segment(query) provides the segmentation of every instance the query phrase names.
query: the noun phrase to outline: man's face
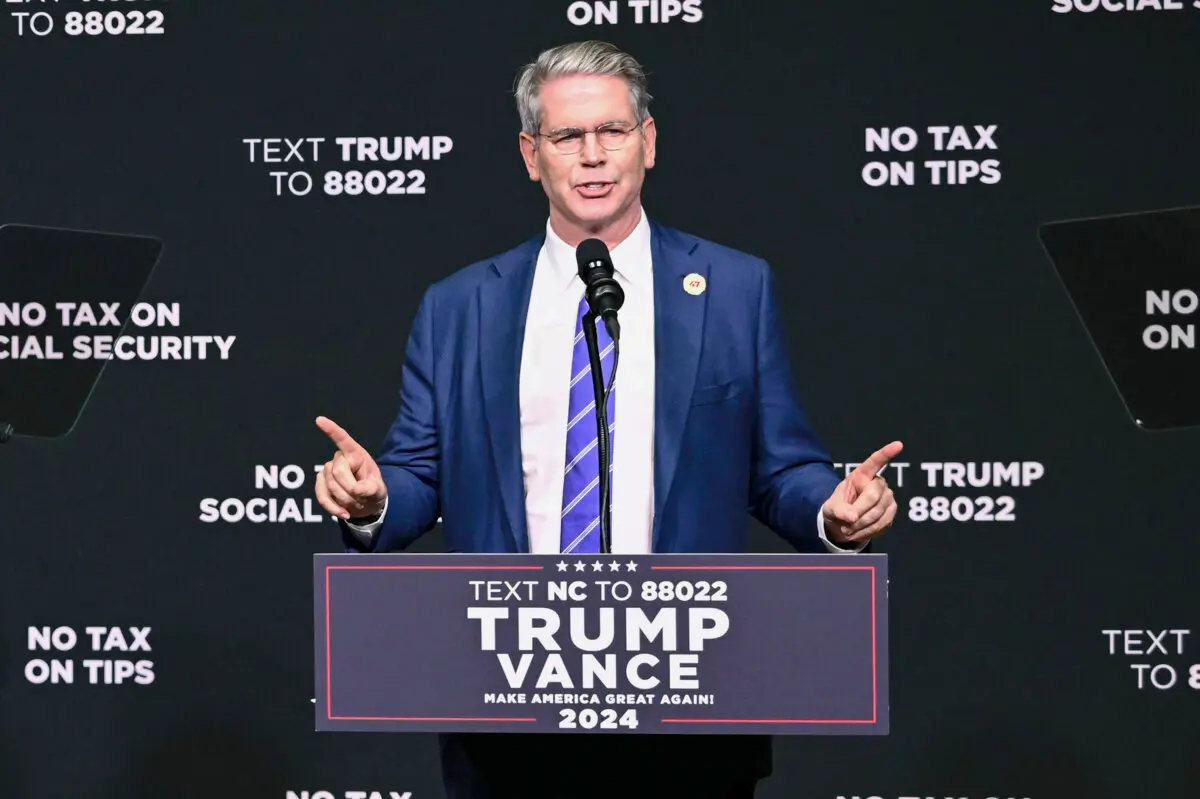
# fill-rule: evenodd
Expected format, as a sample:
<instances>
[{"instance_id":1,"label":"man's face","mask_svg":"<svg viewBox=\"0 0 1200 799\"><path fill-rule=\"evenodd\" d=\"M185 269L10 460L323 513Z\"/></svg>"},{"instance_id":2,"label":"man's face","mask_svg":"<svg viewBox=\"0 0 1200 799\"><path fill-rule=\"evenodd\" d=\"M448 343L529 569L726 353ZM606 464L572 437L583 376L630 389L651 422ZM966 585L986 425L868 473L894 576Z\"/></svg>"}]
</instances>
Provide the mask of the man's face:
<instances>
[{"instance_id":1,"label":"man's face","mask_svg":"<svg viewBox=\"0 0 1200 799\"><path fill-rule=\"evenodd\" d=\"M521 148L530 178L541 182L550 202L551 218L587 232L601 231L636 213L645 170L654 166L656 132L653 119L647 119L641 128L635 128L637 120L628 85L618 77L573 76L553 79L542 86L540 100L542 119L537 140L521 133ZM621 141L620 135L611 131L621 129L632 132ZM620 143L621 149L609 150L603 145ZM577 146L579 152L563 152ZM609 132L589 133L608 128Z\"/></svg>"}]
</instances>

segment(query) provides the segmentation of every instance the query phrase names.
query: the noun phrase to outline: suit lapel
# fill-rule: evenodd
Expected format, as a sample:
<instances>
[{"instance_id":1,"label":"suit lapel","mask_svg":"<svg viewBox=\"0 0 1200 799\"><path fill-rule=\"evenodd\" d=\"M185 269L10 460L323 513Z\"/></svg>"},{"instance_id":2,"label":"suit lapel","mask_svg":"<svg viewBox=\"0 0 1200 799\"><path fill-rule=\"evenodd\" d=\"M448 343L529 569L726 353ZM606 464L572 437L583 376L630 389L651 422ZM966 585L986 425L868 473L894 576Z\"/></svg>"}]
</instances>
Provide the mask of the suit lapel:
<instances>
[{"instance_id":1,"label":"suit lapel","mask_svg":"<svg viewBox=\"0 0 1200 799\"><path fill-rule=\"evenodd\" d=\"M491 266L492 274L479 288L479 352L485 414L492 456L504 512L514 536L516 552L528 552L529 547L524 500L523 466L521 453L519 379L527 313L536 263L542 237L537 237L506 258L497 259Z\"/></svg>"},{"instance_id":2,"label":"suit lapel","mask_svg":"<svg viewBox=\"0 0 1200 799\"><path fill-rule=\"evenodd\" d=\"M655 332L655 369L654 498L653 551L659 551L662 512L677 469L683 432L689 409L700 357L703 327L708 295L707 291L694 296L684 289L684 277L694 273L708 279L709 263L692 255L697 243L652 222L652 244Z\"/></svg>"}]
</instances>

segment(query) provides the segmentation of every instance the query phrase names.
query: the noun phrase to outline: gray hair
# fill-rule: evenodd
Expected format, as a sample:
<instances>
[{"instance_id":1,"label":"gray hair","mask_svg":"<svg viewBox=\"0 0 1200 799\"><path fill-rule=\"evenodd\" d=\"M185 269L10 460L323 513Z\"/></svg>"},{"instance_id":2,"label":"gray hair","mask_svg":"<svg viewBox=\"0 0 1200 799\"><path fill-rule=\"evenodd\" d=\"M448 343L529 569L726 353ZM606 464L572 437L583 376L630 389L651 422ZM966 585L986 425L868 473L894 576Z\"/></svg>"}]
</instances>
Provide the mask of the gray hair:
<instances>
[{"instance_id":1,"label":"gray hair","mask_svg":"<svg viewBox=\"0 0 1200 799\"><path fill-rule=\"evenodd\" d=\"M539 130L541 122L540 89L545 82L555 78L573 75L611 76L623 78L628 85L638 124L649 118L649 104L652 98L647 89L646 71L635 58L609 43L601 41L586 41L566 44L543 51L536 60L522 67L518 75L514 92L522 129L525 133L534 134Z\"/></svg>"}]
</instances>

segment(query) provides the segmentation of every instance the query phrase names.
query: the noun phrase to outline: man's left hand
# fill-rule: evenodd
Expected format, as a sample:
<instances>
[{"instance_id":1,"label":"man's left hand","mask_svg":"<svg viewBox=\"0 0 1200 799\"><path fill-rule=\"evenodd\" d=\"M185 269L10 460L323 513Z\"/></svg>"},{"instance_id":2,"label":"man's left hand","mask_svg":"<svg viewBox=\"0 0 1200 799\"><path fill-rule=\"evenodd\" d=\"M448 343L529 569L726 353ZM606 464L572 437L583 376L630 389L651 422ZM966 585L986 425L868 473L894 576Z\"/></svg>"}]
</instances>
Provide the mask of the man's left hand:
<instances>
[{"instance_id":1,"label":"man's left hand","mask_svg":"<svg viewBox=\"0 0 1200 799\"><path fill-rule=\"evenodd\" d=\"M904 448L901 442L893 441L873 454L850 473L837 487L822 507L822 517L827 537L834 545L861 544L879 536L891 525L897 511L897 505L893 492L885 480L877 474Z\"/></svg>"}]
</instances>

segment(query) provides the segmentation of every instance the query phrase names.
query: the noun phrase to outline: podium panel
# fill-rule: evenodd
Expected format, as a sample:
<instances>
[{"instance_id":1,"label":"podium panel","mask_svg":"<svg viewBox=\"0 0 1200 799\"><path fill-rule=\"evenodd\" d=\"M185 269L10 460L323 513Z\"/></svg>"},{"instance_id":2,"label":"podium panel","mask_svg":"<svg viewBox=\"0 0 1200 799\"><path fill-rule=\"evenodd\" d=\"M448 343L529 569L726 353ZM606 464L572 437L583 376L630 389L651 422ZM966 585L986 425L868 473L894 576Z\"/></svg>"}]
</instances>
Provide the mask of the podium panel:
<instances>
[{"instance_id":1,"label":"podium panel","mask_svg":"<svg viewBox=\"0 0 1200 799\"><path fill-rule=\"evenodd\" d=\"M887 555L779 554L689 555L388 554L319 554L314 557L316 717L317 731L378 731L849 735L883 735L888 733Z\"/></svg>"}]
</instances>

